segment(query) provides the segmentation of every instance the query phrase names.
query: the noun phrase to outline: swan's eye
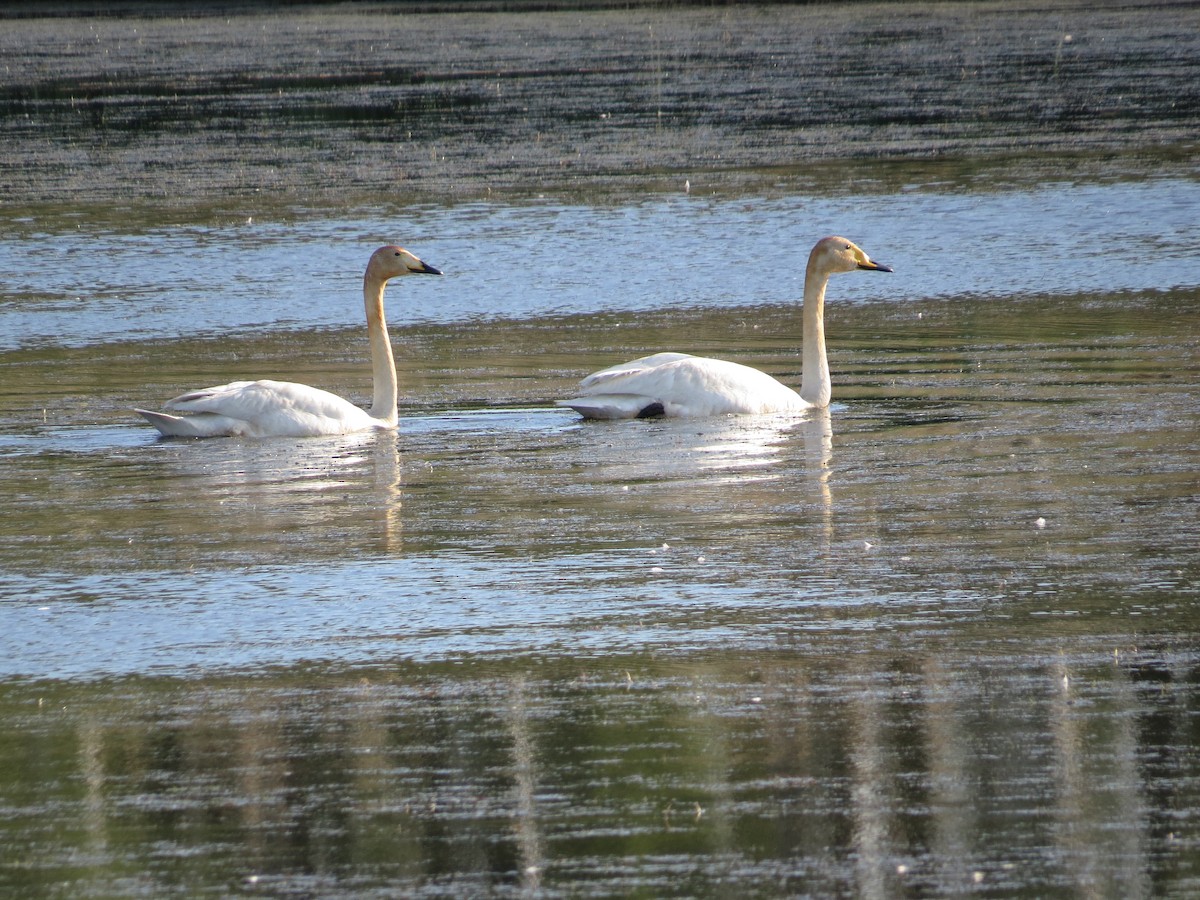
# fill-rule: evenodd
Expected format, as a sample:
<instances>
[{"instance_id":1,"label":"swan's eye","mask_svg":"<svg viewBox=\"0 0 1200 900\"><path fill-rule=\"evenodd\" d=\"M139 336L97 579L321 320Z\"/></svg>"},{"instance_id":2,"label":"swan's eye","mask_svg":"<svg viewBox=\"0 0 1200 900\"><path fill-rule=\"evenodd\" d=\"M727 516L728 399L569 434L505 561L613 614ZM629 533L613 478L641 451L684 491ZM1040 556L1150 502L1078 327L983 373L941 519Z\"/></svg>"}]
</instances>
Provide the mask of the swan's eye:
<instances>
[{"instance_id":1,"label":"swan's eye","mask_svg":"<svg viewBox=\"0 0 1200 900\"><path fill-rule=\"evenodd\" d=\"M847 244L844 249L846 250L850 250L852 249L852 245L848 244Z\"/></svg>"}]
</instances>

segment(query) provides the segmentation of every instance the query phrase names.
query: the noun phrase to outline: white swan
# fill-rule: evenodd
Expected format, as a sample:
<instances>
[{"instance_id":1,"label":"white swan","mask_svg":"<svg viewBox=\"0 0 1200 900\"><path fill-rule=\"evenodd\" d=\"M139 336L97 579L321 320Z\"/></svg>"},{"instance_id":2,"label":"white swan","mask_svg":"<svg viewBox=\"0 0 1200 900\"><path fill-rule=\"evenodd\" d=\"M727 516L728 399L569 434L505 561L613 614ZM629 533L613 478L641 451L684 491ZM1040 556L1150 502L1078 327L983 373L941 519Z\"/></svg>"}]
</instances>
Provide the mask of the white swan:
<instances>
[{"instance_id":1,"label":"white swan","mask_svg":"<svg viewBox=\"0 0 1200 900\"><path fill-rule=\"evenodd\" d=\"M374 384L373 402L369 412L330 392L298 383L267 380L234 382L187 393L168 401L164 407L181 415L135 409L164 435L184 437L242 436L249 437L334 435L374 429L389 429L397 426L397 380L394 359L384 317L383 298L386 282L393 277L411 274L443 274L400 247L384 246L372 253L364 275L363 289Z\"/></svg>"},{"instance_id":2,"label":"white swan","mask_svg":"<svg viewBox=\"0 0 1200 900\"><path fill-rule=\"evenodd\" d=\"M655 416L708 416L728 414L763 414L827 407L832 393L824 335L824 295L830 275L859 269L892 272L890 267L871 261L866 253L846 238L831 236L820 240L811 251L806 269L802 316L803 338L802 382L799 394L760 370L732 362L672 352L654 354L593 373L581 382L578 396L557 403L592 419L641 418Z\"/></svg>"}]
</instances>

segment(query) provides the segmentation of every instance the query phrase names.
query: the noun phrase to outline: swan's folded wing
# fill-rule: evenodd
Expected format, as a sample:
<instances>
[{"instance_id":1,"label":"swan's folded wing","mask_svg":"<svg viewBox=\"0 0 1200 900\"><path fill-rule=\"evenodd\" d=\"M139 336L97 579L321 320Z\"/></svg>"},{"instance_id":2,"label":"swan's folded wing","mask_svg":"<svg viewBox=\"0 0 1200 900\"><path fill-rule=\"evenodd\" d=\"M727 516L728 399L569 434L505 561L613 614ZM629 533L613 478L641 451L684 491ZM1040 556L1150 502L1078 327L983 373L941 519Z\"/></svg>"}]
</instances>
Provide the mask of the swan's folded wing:
<instances>
[{"instance_id":1,"label":"swan's folded wing","mask_svg":"<svg viewBox=\"0 0 1200 900\"><path fill-rule=\"evenodd\" d=\"M268 386L274 386L275 382L261 382L239 381L193 391L180 395L169 400L164 404L165 408L179 412L194 413L204 412L236 415L236 411L247 411L261 406L272 392ZM238 409L244 405L245 409Z\"/></svg>"},{"instance_id":2,"label":"swan's folded wing","mask_svg":"<svg viewBox=\"0 0 1200 900\"><path fill-rule=\"evenodd\" d=\"M617 379L625 378L632 375L648 372L656 368L676 362L683 359L692 358L690 354L675 352L661 352L607 368L591 374L583 379L580 383L580 388L586 390L600 387Z\"/></svg>"},{"instance_id":3,"label":"swan's folded wing","mask_svg":"<svg viewBox=\"0 0 1200 900\"><path fill-rule=\"evenodd\" d=\"M285 409L314 416L327 417L344 416L348 409L363 411L337 395L303 384L269 380L231 383L190 392L177 397L164 404L166 409L187 413L214 413L248 421L256 421Z\"/></svg>"}]
</instances>

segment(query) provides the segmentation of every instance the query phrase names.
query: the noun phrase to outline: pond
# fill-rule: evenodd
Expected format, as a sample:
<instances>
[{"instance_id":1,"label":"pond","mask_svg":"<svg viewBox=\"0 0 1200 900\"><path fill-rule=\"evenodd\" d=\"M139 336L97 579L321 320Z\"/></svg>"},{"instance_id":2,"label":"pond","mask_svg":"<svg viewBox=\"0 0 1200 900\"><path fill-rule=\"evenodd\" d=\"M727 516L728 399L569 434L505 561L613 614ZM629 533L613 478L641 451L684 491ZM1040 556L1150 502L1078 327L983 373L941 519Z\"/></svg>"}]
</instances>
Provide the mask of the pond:
<instances>
[{"instance_id":1,"label":"pond","mask_svg":"<svg viewBox=\"0 0 1200 900\"><path fill-rule=\"evenodd\" d=\"M0 244L0 551L2 891L11 896L1122 896L1192 896L1200 887L1200 490L1200 276L1195 229L1196 28L1163 30L1159 5L1064 11L1052 22L1032 7L868 5L856 21L821 25L824 7L414 14L317 8L227 16L15 18L6 39L28 64L5 82L5 137L34 167L0 166L10 192ZM896 271L836 276L826 306L834 405L809 416L588 422L555 405L589 370L669 348L739 360L798 384L803 265L813 241L843 233ZM447 275L393 283L386 298L402 393L397 432L308 439L163 441L130 410L231 378L287 377L366 403L371 386L359 286L371 250L397 240ZM411 197L374 197L385 179L361 155L385 146L398 123L416 130ZM827 90L863 100L820 122L815 64L840 71ZM497 169L495 155L541 133L544 147ZM388 67L355 63L372 39L395 54ZM584 113L592 105L619 119L621 141ZM1034 76L1075 113L1049 116ZM934 92L950 71L967 83ZM811 103L784 115L783 97Z\"/></svg>"}]
</instances>

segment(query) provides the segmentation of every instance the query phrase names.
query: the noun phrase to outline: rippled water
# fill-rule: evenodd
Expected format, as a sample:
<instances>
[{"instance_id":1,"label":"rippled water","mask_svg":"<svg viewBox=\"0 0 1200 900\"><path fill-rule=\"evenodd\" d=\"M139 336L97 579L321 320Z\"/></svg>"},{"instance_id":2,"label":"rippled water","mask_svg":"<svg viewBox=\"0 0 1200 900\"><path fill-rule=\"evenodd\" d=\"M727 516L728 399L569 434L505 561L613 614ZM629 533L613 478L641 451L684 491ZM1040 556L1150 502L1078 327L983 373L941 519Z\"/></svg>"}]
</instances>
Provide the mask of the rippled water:
<instances>
[{"instance_id":1,"label":"rippled water","mask_svg":"<svg viewBox=\"0 0 1200 900\"><path fill-rule=\"evenodd\" d=\"M53 151L40 178L0 166L16 199L0 210L0 709L7 727L0 745L0 892L15 896L1192 896L1200 884L1196 736L1200 578L1200 355L1196 172L1170 137L1190 119L1186 28L1165 45L1155 6L1059 14L988 9L995 46L966 41L976 27L964 3L940 19L926 7L865 6L904 126L862 152L851 181L763 163L783 145L770 117L789 75L767 63L821 36L793 27L811 8L760 9L724 39L725 12L446 17L436 70L419 90L476 91L475 117L440 129L459 183L444 202L338 203L313 178L318 134L330 142L329 183L346 181L348 146L380 138L345 106L372 110L396 74L353 71L327 90L297 49L338 19L298 13L256 77L219 75L255 32L218 21L94 20L95 47L145 28L111 63L95 63L87 42L66 42L91 114L112 103L91 147L98 198L74 208L55 199L78 175L62 158L71 92L36 68L39 25L21 24L36 88L5 82L0 127L22 153L35 145L17 113L37 105ZM798 382L801 267L813 240L846 233L896 273L852 273L831 282L826 313L835 402L827 416L587 423L553 405L586 371L646 352L672 348L728 357ZM308 440L161 441L129 409L228 378L286 376L365 401L370 392L359 288L365 257L381 241L400 241L448 274L393 284L387 298L403 393L397 433ZM519 125L492 117L548 91L548 122L573 95L632 116L655 74L677 118L617 149L581 115L553 136L579 142L581 159L643 159L627 179L598 163L556 182L495 195L475 152L494 152ZM1107 131L1079 110L1055 119L1026 159L877 159L935 123L918 115L919 90L966 60L964 82L946 93L947 144L990 154L1040 131L1015 114L1155 69L1161 81L1138 83L1145 138L1112 106ZM207 158L232 120L206 117L225 90L224 109L255 110L292 140L284 198L231 189ZM625 96L613 68L539 69L537 39L615 26L629 39L622 71L644 73ZM198 142L175 148L192 193L160 203L143 194L145 152L194 120ZM226 41L193 76L190 106L167 103L172 70L150 51L164 35ZM741 127L740 173L678 165L675 152L717 144ZM779 121L789 140L820 137L820 155L859 147L836 126ZM344 66L371 15L327 31L328 52ZM341 98L322 128L296 110L297 94ZM1060 41L1061 92L1045 94L1044 40ZM1054 155L1083 135L1113 150L1115 159ZM995 89L994 120L963 126L980 98ZM744 101L744 121L709 100L717 86ZM503 48L501 90L474 62ZM872 66L857 59L839 88L872 83ZM826 33L867 40L863 25L844 22ZM444 108L412 103L404 114L436 120ZM277 110L259 96L267 83L289 100ZM547 159L504 170L517 182Z\"/></svg>"},{"instance_id":2,"label":"rippled water","mask_svg":"<svg viewBox=\"0 0 1200 900\"><path fill-rule=\"evenodd\" d=\"M836 198L800 196L720 200L678 195L612 208L571 206L545 201L516 206L484 204L444 209L419 208L396 215L281 223L229 222L222 226L158 228L134 235L111 231L89 234L86 242L28 224L0 246L0 264L8 274L0 316L0 338L8 349L29 345L80 346L104 341L225 335L255 329L352 327L362 322L359 282L365 258L377 243L398 241L447 271L452 280L430 284L398 283L392 287L388 320L397 325L511 319L596 312L774 303L799 299L809 246L826 233L845 233L897 269L896 277L837 281L838 302L1164 290L1195 287L1194 211L1200 203L1200 187L1192 180L1166 178L1129 183L1044 185L1030 190L971 193L920 185L889 196L871 192Z\"/></svg>"}]
</instances>

